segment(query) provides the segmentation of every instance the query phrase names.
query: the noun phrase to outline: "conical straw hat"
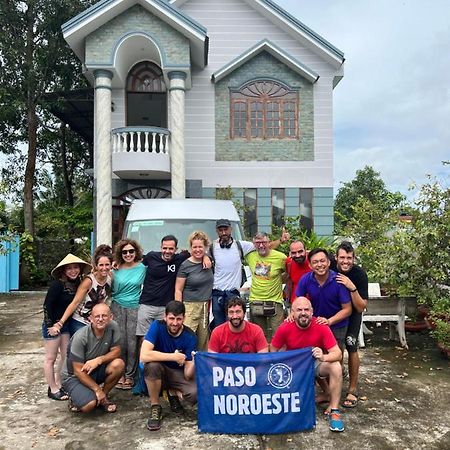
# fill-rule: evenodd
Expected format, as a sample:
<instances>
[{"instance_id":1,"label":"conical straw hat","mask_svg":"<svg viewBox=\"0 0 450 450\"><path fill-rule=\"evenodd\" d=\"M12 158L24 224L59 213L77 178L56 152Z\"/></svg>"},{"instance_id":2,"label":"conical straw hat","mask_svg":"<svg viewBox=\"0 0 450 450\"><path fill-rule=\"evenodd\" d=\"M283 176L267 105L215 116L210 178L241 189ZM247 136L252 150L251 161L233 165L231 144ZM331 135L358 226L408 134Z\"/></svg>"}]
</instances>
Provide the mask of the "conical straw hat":
<instances>
[{"instance_id":1,"label":"conical straw hat","mask_svg":"<svg viewBox=\"0 0 450 450\"><path fill-rule=\"evenodd\" d=\"M70 253L52 270L51 274L55 278L60 278L64 269L65 264L66 265L75 263L80 264L82 273L86 274L90 272L92 268L92 266L76 256Z\"/></svg>"}]
</instances>

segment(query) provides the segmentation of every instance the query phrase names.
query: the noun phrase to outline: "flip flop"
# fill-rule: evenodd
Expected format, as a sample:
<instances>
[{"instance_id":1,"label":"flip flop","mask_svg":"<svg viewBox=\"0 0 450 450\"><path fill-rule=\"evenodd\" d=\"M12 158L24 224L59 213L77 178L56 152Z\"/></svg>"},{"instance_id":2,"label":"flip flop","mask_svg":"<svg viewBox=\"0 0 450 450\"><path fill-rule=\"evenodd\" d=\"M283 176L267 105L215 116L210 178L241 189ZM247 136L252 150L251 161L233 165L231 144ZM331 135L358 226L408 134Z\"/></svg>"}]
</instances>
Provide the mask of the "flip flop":
<instances>
[{"instance_id":1,"label":"flip flop","mask_svg":"<svg viewBox=\"0 0 450 450\"><path fill-rule=\"evenodd\" d=\"M348 408L353 408L357 406L358 402L358 395L355 393L349 392L346 394L346 398L342 404L343 407ZM353 395L354 399L348 397Z\"/></svg>"}]
</instances>

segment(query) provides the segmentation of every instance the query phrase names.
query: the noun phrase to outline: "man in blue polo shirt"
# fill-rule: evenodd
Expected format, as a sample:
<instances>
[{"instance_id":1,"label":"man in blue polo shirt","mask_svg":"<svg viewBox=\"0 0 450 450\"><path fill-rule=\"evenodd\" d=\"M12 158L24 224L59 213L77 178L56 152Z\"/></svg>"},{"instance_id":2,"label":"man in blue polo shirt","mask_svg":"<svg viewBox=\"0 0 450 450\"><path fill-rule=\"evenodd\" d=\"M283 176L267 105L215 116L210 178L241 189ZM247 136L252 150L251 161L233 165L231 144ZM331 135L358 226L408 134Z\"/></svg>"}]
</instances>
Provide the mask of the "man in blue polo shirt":
<instances>
[{"instance_id":1,"label":"man in blue polo shirt","mask_svg":"<svg viewBox=\"0 0 450 450\"><path fill-rule=\"evenodd\" d=\"M311 301L315 315L317 324L325 324L329 326L339 346L341 352L343 352L349 319L352 311L351 298L349 291L343 284L338 283L336 279L337 273L330 269L330 258L328 253L325 249L319 248L311 250L308 256L308 260L311 267L312 271L301 278L296 289L296 297L306 296ZM330 390L326 380L318 380L324 393L315 398L318 403L326 402L330 400ZM332 407L328 406L326 412L330 413Z\"/></svg>"},{"instance_id":2,"label":"man in blue polo shirt","mask_svg":"<svg viewBox=\"0 0 450 450\"><path fill-rule=\"evenodd\" d=\"M330 270L330 258L327 251L321 248L315 248L308 255L308 260L311 267L312 271L301 278L296 289L296 297L307 296L310 300L313 306L314 314L317 318L317 323L329 325L342 352L344 346L348 322L348 318L352 312L351 299L348 289L342 284L338 283L336 279L337 273Z\"/></svg>"},{"instance_id":3,"label":"man in blue polo shirt","mask_svg":"<svg viewBox=\"0 0 450 450\"><path fill-rule=\"evenodd\" d=\"M192 404L197 402L197 391L195 379L195 370L193 355L196 351L197 341L195 333L189 328L184 326L185 312L185 304L177 301L170 301L166 306L164 320L154 321L145 335L140 354L140 359L144 366L145 380L149 394L151 406L151 414L146 427L152 432L160 429L162 417L162 408L159 400L161 389L168 389L168 398L171 410L176 413L184 412L177 393L181 394L184 400Z\"/></svg>"}]
</instances>

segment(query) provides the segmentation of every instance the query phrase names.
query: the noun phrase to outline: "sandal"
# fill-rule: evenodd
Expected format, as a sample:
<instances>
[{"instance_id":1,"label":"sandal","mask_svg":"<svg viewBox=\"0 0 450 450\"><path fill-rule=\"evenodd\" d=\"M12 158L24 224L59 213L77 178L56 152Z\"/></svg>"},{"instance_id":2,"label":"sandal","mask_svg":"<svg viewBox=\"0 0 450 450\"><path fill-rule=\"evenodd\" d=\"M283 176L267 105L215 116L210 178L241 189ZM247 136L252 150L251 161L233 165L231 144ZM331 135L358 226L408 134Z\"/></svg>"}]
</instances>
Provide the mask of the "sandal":
<instances>
[{"instance_id":1,"label":"sandal","mask_svg":"<svg viewBox=\"0 0 450 450\"><path fill-rule=\"evenodd\" d=\"M109 401L108 398L105 398L105 399L98 407L102 409L105 413L115 413L117 410L117 405Z\"/></svg>"},{"instance_id":2,"label":"sandal","mask_svg":"<svg viewBox=\"0 0 450 450\"><path fill-rule=\"evenodd\" d=\"M133 379L129 378L127 378L122 384L122 385L121 389L125 390L129 390L133 388L134 384L134 383Z\"/></svg>"},{"instance_id":3,"label":"sandal","mask_svg":"<svg viewBox=\"0 0 450 450\"><path fill-rule=\"evenodd\" d=\"M54 400L61 401L65 401L69 399L69 397L67 393L61 389L55 393L52 393L50 387L48 389L48 394L47 394L49 398Z\"/></svg>"},{"instance_id":4,"label":"sandal","mask_svg":"<svg viewBox=\"0 0 450 450\"><path fill-rule=\"evenodd\" d=\"M358 396L357 394L352 392L348 392L346 395L346 398L342 404L343 407L348 408L353 408L357 406L358 400ZM349 396L355 397L353 398L349 398Z\"/></svg>"},{"instance_id":5,"label":"sandal","mask_svg":"<svg viewBox=\"0 0 450 450\"><path fill-rule=\"evenodd\" d=\"M76 406L75 405L71 399L69 397L68 408L70 412L75 413L80 412L80 409Z\"/></svg>"}]
</instances>

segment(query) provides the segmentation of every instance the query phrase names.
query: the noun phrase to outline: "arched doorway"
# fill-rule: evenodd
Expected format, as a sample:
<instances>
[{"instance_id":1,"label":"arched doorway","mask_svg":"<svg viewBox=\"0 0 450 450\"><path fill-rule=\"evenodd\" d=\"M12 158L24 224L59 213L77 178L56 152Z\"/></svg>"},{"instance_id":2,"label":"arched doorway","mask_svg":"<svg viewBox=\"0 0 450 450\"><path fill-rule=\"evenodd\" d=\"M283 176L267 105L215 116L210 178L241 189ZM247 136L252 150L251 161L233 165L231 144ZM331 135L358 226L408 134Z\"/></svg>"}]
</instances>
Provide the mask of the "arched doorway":
<instances>
[{"instance_id":1,"label":"arched doorway","mask_svg":"<svg viewBox=\"0 0 450 450\"><path fill-rule=\"evenodd\" d=\"M127 114L126 115L127 126L149 126L167 128L167 92L161 68L155 63L148 61L144 61L135 65L130 71L127 78L126 93Z\"/></svg>"},{"instance_id":2,"label":"arched doorway","mask_svg":"<svg viewBox=\"0 0 450 450\"><path fill-rule=\"evenodd\" d=\"M138 199L167 198L171 196L171 192L165 189L156 187L138 187L125 192L118 196L113 198L113 203L112 238L114 243L121 239L125 220L129 207L134 199Z\"/></svg>"}]
</instances>

